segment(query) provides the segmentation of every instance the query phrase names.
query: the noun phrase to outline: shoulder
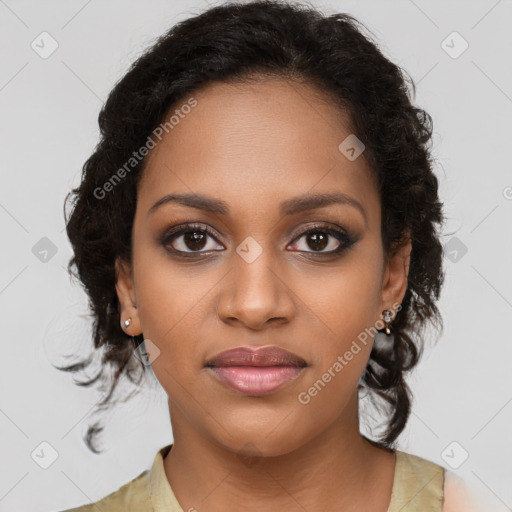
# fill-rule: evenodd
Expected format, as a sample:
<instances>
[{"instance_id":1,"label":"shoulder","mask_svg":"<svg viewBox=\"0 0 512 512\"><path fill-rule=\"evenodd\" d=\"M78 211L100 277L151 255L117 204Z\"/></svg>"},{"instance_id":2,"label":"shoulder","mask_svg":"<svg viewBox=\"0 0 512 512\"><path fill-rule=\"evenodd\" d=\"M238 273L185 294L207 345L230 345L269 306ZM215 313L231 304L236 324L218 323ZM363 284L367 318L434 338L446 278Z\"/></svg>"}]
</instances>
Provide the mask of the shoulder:
<instances>
[{"instance_id":1,"label":"shoulder","mask_svg":"<svg viewBox=\"0 0 512 512\"><path fill-rule=\"evenodd\" d=\"M444 484L445 472L444 467L425 458L398 450L396 451L397 461L397 470L399 478L405 482L410 483L414 481L419 485L431 488L438 488Z\"/></svg>"},{"instance_id":2,"label":"shoulder","mask_svg":"<svg viewBox=\"0 0 512 512\"><path fill-rule=\"evenodd\" d=\"M152 502L152 498L156 498L162 500L161 494L173 497L174 496L165 475L163 464L163 459L172 447L172 443L160 449L155 456L151 468L143 471L136 477L113 492L98 501L63 511L61 512L96 512L100 511L117 512L154 512L154 508ZM171 502L174 508L172 510L180 510L176 503Z\"/></svg>"},{"instance_id":3,"label":"shoulder","mask_svg":"<svg viewBox=\"0 0 512 512\"><path fill-rule=\"evenodd\" d=\"M402 510L424 510L444 512L483 512L489 509L483 505L482 498L471 491L463 479L455 473L427 459L411 454L396 450L397 462L390 512Z\"/></svg>"},{"instance_id":4,"label":"shoulder","mask_svg":"<svg viewBox=\"0 0 512 512\"><path fill-rule=\"evenodd\" d=\"M396 462L395 477L392 492L392 497L389 512L396 512L402 510L417 510L442 511L444 496L443 490L445 475L445 468L425 458L398 450L396 450Z\"/></svg>"},{"instance_id":5,"label":"shoulder","mask_svg":"<svg viewBox=\"0 0 512 512\"><path fill-rule=\"evenodd\" d=\"M152 512L152 507L148 490L149 478L149 471L146 470L130 481L122 486L117 490L106 496L98 501L74 508L63 511L61 512L96 512L99 510L103 510L111 512L124 512L129 510L133 510L139 512Z\"/></svg>"},{"instance_id":6,"label":"shoulder","mask_svg":"<svg viewBox=\"0 0 512 512\"><path fill-rule=\"evenodd\" d=\"M396 450L397 459L403 466L407 466L413 468L417 471L422 473L426 471L431 471L435 473L443 473L445 470L445 468L430 460L416 455L399 450Z\"/></svg>"}]
</instances>

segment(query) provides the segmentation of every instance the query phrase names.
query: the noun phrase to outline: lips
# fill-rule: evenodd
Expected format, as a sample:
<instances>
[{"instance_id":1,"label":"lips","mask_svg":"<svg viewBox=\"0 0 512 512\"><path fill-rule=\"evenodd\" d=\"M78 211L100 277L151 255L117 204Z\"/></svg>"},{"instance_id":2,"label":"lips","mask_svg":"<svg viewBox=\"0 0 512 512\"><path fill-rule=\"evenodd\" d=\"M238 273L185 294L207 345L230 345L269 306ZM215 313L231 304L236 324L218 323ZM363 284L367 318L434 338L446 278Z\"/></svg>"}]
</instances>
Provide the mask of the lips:
<instances>
[{"instance_id":1,"label":"lips","mask_svg":"<svg viewBox=\"0 0 512 512\"><path fill-rule=\"evenodd\" d=\"M297 355L283 349L276 347L264 347L257 349L249 347L240 347L222 352L208 361L205 366L210 367L250 366L255 367L285 366L302 367L306 366L306 362Z\"/></svg>"},{"instance_id":2,"label":"lips","mask_svg":"<svg viewBox=\"0 0 512 512\"><path fill-rule=\"evenodd\" d=\"M264 396L274 393L299 376L307 365L305 361L297 355L277 347L264 347L256 350L250 347L240 347L222 352L208 361L205 366L217 380L231 389L244 395L255 396Z\"/></svg>"}]
</instances>

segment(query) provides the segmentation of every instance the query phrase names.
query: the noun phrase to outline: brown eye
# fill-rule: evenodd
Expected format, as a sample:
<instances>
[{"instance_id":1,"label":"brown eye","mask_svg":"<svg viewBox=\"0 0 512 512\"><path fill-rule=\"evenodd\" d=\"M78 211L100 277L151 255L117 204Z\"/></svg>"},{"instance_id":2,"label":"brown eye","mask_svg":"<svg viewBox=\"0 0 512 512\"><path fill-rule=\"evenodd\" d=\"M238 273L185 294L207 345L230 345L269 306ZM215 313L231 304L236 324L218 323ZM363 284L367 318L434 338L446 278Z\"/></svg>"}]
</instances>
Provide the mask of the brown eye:
<instances>
[{"instance_id":1,"label":"brown eye","mask_svg":"<svg viewBox=\"0 0 512 512\"><path fill-rule=\"evenodd\" d=\"M183 242L185 246L193 251L202 250L206 244L207 235L201 232L195 231L191 231L183 234Z\"/></svg>"},{"instance_id":2,"label":"brown eye","mask_svg":"<svg viewBox=\"0 0 512 512\"><path fill-rule=\"evenodd\" d=\"M195 253L206 252L214 250L224 250L223 246L219 244L208 228L199 226L188 226L164 236L161 242L164 246L173 252L178 253Z\"/></svg>"},{"instance_id":3,"label":"brown eye","mask_svg":"<svg viewBox=\"0 0 512 512\"><path fill-rule=\"evenodd\" d=\"M326 246L327 248L330 236L329 234L318 232L314 232L306 235L306 241L307 245L315 251L322 251Z\"/></svg>"},{"instance_id":4,"label":"brown eye","mask_svg":"<svg viewBox=\"0 0 512 512\"><path fill-rule=\"evenodd\" d=\"M301 233L292 244L292 248L298 251L310 253L326 254L336 254L343 251L355 243L355 240L344 231L345 230L323 226L316 226Z\"/></svg>"}]
</instances>

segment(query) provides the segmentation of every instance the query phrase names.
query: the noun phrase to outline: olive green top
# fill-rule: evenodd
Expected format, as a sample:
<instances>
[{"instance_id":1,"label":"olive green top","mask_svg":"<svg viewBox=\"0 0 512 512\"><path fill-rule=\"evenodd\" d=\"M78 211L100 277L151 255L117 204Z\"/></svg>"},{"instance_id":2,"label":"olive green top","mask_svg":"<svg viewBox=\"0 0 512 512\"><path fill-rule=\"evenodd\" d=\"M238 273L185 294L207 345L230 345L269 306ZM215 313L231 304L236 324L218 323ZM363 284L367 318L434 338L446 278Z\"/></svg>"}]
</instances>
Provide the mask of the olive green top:
<instances>
[{"instance_id":1,"label":"olive green top","mask_svg":"<svg viewBox=\"0 0 512 512\"><path fill-rule=\"evenodd\" d=\"M64 512L184 512L176 498L165 474L163 460L172 447L172 443L159 450L155 457L151 469L143 472L138 476L115 491L97 502L71 509ZM445 474L445 468L420 457L397 450L396 454L397 458L391 499L388 512L410 512L414 511L429 512L439 512L443 510L444 495L443 490Z\"/></svg>"}]
</instances>

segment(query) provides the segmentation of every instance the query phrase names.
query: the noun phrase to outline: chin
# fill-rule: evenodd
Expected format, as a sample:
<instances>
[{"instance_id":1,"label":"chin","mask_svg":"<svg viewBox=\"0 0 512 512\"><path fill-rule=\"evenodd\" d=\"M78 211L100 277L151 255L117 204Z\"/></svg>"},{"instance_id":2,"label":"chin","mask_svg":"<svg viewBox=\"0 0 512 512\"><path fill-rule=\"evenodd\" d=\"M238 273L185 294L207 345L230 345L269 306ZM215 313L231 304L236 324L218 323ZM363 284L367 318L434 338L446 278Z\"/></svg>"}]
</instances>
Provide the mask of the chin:
<instances>
[{"instance_id":1,"label":"chin","mask_svg":"<svg viewBox=\"0 0 512 512\"><path fill-rule=\"evenodd\" d=\"M231 430L232 436L227 435L217 441L223 448L233 453L242 458L258 459L262 457L277 457L289 454L296 450L300 449L306 441L292 437L297 432L291 433L284 430L281 433L276 430L269 435L266 430L259 429L255 432L253 428L251 432L245 432L239 431L235 434ZM271 428L268 432L272 432ZM248 461L252 463L255 461Z\"/></svg>"}]
</instances>

